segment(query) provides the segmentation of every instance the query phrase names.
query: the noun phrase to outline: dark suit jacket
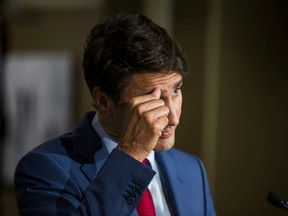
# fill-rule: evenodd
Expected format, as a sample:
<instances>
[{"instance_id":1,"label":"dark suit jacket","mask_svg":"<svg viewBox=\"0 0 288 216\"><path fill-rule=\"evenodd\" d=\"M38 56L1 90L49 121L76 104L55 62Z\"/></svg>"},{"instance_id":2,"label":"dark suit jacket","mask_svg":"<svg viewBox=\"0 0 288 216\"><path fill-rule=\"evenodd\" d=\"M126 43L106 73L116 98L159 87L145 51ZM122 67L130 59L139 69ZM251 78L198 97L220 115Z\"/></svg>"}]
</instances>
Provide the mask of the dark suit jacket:
<instances>
[{"instance_id":1,"label":"dark suit jacket","mask_svg":"<svg viewBox=\"0 0 288 216\"><path fill-rule=\"evenodd\" d=\"M33 215L42 216L61 215L128 216L132 215L137 216L135 208L141 196L155 174L153 170L124 153L116 149L109 155L91 124L94 113L88 113L72 132L49 141L37 147L22 158L15 171L15 187L17 203L20 215ZM197 157L189 155L174 148L173 149L155 154L156 159L161 171L160 175L165 195L172 215L183 216L213 216L215 213L205 172L202 163Z\"/></svg>"}]
</instances>

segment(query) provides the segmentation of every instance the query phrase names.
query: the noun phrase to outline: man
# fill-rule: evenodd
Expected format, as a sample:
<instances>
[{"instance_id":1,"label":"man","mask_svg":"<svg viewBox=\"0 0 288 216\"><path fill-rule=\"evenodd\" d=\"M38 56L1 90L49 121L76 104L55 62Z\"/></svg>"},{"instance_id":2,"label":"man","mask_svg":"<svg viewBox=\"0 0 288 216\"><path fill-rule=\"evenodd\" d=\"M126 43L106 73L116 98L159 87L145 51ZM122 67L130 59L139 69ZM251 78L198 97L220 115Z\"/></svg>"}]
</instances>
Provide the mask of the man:
<instances>
[{"instance_id":1,"label":"man","mask_svg":"<svg viewBox=\"0 0 288 216\"><path fill-rule=\"evenodd\" d=\"M90 90L97 113L88 113L72 132L46 142L30 152L19 162L15 174L15 186L17 202L20 215L100 215L115 216L142 215L142 204L144 199L149 199L149 205L153 214L167 216L171 215L188 216L215 215L206 175L202 163L197 157L189 155L173 148L175 140L175 131L180 119L182 100L181 88L184 76L187 72L186 62L178 46L171 40L166 31L144 16L137 14L123 14L108 19L93 28L86 42L83 59L83 67L87 84Z\"/></svg>"}]
</instances>

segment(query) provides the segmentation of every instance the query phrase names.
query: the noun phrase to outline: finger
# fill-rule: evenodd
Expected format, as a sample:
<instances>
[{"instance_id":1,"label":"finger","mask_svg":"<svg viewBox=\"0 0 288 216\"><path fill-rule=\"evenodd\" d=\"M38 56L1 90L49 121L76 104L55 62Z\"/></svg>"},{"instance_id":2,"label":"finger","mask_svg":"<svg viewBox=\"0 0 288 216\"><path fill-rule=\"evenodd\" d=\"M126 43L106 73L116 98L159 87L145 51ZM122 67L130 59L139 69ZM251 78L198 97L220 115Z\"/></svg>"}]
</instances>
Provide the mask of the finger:
<instances>
[{"instance_id":1,"label":"finger","mask_svg":"<svg viewBox=\"0 0 288 216\"><path fill-rule=\"evenodd\" d=\"M150 111L155 115L156 118L167 117L168 117L170 111L168 107L166 106L161 106L157 107Z\"/></svg>"},{"instance_id":2,"label":"finger","mask_svg":"<svg viewBox=\"0 0 288 216\"><path fill-rule=\"evenodd\" d=\"M157 108L165 105L164 101L160 99L155 99L153 100L152 100L139 104L135 107L137 110L139 115L141 115L146 112L151 111Z\"/></svg>"},{"instance_id":3,"label":"finger","mask_svg":"<svg viewBox=\"0 0 288 216\"><path fill-rule=\"evenodd\" d=\"M161 90L159 88L155 88L150 94L147 94L139 96L132 98L130 102L133 105L131 106L135 106L142 103L146 103L145 102L157 99L160 99L161 94Z\"/></svg>"},{"instance_id":4,"label":"finger","mask_svg":"<svg viewBox=\"0 0 288 216\"><path fill-rule=\"evenodd\" d=\"M161 136L162 133L166 126L168 125L169 121L167 117L165 116L158 118L156 122L155 123L155 129L156 129L159 136Z\"/></svg>"},{"instance_id":5,"label":"finger","mask_svg":"<svg viewBox=\"0 0 288 216\"><path fill-rule=\"evenodd\" d=\"M149 123L153 124L159 119L163 117L168 118L169 112L169 108L166 106L162 106L155 108L152 110L150 110L144 113L143 116L146 122L151 122Z\"/></svg>"}]
</instances>

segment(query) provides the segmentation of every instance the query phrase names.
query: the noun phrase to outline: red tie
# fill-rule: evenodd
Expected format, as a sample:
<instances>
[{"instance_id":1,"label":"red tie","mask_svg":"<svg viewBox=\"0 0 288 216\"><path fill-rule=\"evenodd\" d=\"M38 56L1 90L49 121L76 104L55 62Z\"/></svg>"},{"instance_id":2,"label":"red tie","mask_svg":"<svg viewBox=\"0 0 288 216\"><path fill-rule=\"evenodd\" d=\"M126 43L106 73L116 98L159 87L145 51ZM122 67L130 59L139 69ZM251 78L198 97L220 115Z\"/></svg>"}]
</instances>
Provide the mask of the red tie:
<instances>
[{"instance_id":1,"label":"red tie","mask_svg":"<svg viewBox=\"0 0 288 216\"><path fill-rule=\"evenodd\" d=\"M148 188L144 191L143 195L140 200L136 208L139 216L156 216L155 208L154 205L152 197L150 192ZM147 165L148 160L146 159L144 159L142 163L146 165Z\"/></svg>"}]
</instances>

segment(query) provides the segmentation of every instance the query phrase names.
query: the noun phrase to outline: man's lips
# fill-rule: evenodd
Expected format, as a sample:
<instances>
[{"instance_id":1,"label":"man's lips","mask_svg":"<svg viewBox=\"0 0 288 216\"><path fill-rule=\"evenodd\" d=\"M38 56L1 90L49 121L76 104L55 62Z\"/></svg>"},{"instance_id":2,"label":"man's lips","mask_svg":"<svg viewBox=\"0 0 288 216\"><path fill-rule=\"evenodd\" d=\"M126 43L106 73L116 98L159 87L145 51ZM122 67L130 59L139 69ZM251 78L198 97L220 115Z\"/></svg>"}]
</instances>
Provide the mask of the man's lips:
<instances>
[{"instance_id":1,"label":"man's lips","mask_svg":"<svg viewBox=\"0 0 288 216\"><path fill-rule=\"evenodd\" d=\"M161 134L161 138L167 138L173 135L173 130L171 126L169 125L165 127Z\"/></svg>"}]
</instances>

